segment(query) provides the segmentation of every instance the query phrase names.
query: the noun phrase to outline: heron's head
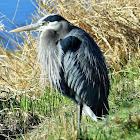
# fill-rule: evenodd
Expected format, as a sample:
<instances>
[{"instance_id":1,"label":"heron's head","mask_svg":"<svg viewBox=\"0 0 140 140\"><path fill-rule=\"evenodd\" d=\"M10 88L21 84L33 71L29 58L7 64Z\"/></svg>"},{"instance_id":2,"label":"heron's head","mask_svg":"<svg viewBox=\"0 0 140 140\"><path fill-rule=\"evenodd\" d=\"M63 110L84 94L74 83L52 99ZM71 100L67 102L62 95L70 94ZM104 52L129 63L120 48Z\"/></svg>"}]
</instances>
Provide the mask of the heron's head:
<instances>
[{"instance_id":1,"label":"heron's head","mask_svg":"<svg viewBox=\"0 0 140 140\"><path fill-rule=\"evenodd\" d=\"M70 25L68 21L66 20L61 16L57 14L50 14L52 15L48 15L42 18L36 23L21 27L10 31L11 33L16 32L28 31L32 30L43 31L47 29L60 30L64 30L61 28L64 28L65 31L67 29L68 31L68 28ZM63 24L63 27L62 26Z\"/></svg>"}]
</instances>

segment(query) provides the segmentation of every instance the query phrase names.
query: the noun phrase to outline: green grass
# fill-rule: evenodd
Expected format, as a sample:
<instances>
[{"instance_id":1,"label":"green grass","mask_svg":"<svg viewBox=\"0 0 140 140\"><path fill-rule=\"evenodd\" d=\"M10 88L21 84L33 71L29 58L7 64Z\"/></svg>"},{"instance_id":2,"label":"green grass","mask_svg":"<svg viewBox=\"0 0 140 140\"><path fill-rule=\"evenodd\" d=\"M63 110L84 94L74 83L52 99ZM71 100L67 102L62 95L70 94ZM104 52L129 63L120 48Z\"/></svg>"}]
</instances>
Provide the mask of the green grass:
<instances>
[{"instance_id":1,"label":"green grass","mask_svg":"<svg viewBox=\"0 0 140 140\"><path fill-rule=\"evenodd\" d=\"M47 88L45 93L39 93L33 96L34 95L23 94L19 97L11 98L11 95L7 93L7 98L0 101L0 109L5 111L1 112L1 123L5 124L5 129L8 130L4 133L9 137L13 137L19 139L40 139L42 140L47 139L51 140L56 139L77 139L77 106L69 99L58 93L54 90ZM94 122L87 116L83 115L81 124L82 134L82 139L109 140L128 139L132 140L135 139L139 139L140 135L140 115L139 117L140 109L139 102L140 80L139 67L140 61L139 59L135 60L135 59L129 63L119 72L115 73L110 71L110 75L111 87L109 99L110 110L110 114L107 120L97 121L99 122Z\"/></svg>"}]
</instances>

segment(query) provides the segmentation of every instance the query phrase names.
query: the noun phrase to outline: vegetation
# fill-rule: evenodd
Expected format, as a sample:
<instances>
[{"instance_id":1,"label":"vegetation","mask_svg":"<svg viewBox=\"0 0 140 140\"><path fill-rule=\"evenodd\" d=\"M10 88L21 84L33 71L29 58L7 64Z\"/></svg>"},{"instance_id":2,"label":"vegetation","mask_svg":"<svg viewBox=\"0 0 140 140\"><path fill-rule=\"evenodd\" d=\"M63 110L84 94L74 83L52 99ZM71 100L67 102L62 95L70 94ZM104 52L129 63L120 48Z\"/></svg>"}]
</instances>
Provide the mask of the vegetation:
<instances>
[{"instance_id":1,"label":"vegetation","mask_svg":"<svg viewBox=\"0 0 140 140\"><path fill-rule=\"evenodd\" d=\"M37 21L39 16L41 16L52 13L59 13L72 23L86 30L95 40L103 52L106 58L108 67L111 85L109 100L110 110L110 114L107 120L105 120L94 122L87 116L83 115L81 126L82 130L82 138L85 139L105 140L132 139L139 139L140 135L140 108L139 104L140 78L140 50L139 46L140 42L139 40L140 28L140 10L139 6L140 4L139 0L126 0L122 1L118 0L110 0L106 1L102 0L98 1L81 1L83 0L75 1L72 0L68 1L60 0L59 3L54 0L48 0L45 4L40 0L38 0L36 8L38 14L33 16L33 21ZM44 87L40 77L40 68L37 61L38 43L34 33L28 32L24 32L16 35L24 39L24 43L20 43L9 37L15 46L17 46L21 49L13 51L4 49L3 43L0 44L0 122L0 139L4 138L7 139L13 138L20 139L66 139L77 139L77 107L72 101L58 93L50 87L49 83Z\"/></svg>"}]
</instances>

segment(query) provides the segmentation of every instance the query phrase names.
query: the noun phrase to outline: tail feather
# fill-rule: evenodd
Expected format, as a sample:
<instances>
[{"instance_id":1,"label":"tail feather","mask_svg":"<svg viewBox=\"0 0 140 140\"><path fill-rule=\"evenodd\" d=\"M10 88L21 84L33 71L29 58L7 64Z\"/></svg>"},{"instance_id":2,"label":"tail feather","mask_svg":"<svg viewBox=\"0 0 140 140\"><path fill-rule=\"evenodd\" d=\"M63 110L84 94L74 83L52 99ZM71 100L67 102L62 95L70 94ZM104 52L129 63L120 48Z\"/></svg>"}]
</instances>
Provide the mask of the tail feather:
<instances>
[{"instance_id":1,"label":"tail feather","mask_svg":"<svg viewBox=\"0 0 140 140\"><path fill-rule=\"evenodd\" d=\"M85 113L89 116L91 117L91 119L97 122L97 117L96 116L90 108L90 107L85 104L83 104L83 108Z\"/></svg>"}]
</instances>

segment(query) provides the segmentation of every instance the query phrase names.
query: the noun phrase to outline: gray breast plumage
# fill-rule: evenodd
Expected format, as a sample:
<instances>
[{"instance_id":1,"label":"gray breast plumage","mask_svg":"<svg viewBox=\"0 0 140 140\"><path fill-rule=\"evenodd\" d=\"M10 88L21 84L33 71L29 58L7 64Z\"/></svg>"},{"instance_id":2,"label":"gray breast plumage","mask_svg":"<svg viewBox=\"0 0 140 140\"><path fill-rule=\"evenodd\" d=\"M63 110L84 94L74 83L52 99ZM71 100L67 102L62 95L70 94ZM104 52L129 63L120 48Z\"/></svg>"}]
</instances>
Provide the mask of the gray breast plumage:
<instances>
[{"instance_id":1,"label":"gray breast plumage","mask_svg":"<svg viewBox=\"0 0 140 140\"><path fill-rule=\"evenodd\" d=\"M57 49L62 47L57 43L57 36L53 35L55 34L53 30L45 30L47 31L43 31L40 35L39 49L38 54L38 58L41 64L41 69L42 71L41 75L46 78L48 77L50 81L50 83L53 83L53 85L57 85L58 88L60 84L59 82L61 78L60 74L60 70L62 67L62 62L61 64L62 56L63 54L62 49Z\"/></svg>"}]
</instances>

